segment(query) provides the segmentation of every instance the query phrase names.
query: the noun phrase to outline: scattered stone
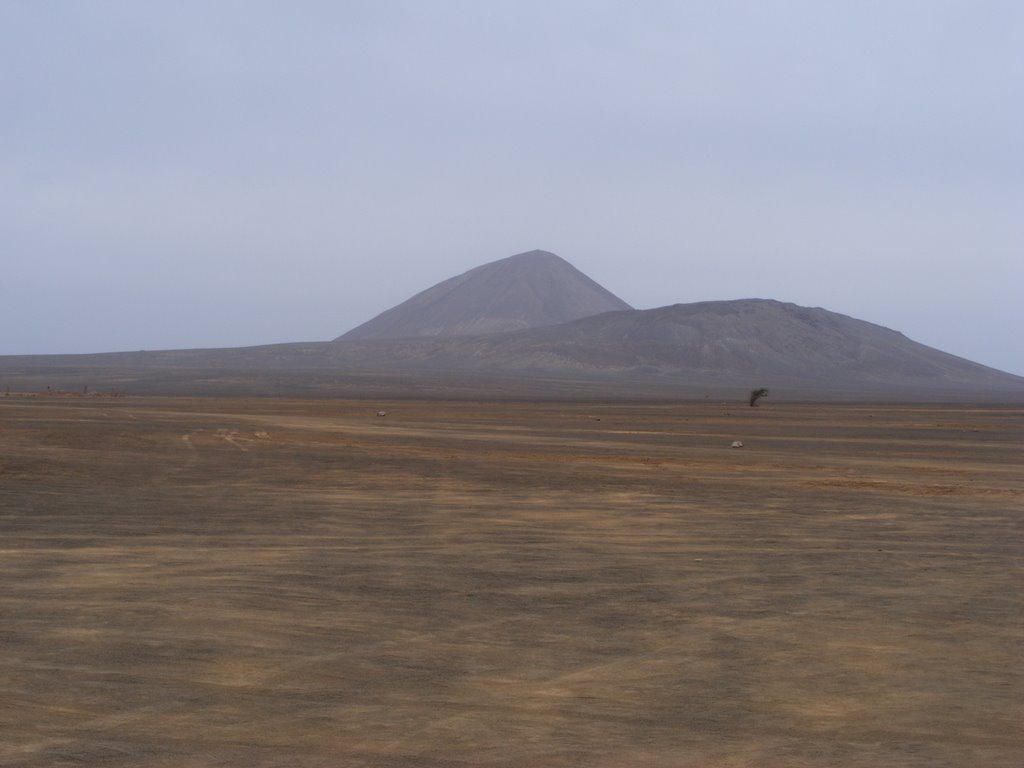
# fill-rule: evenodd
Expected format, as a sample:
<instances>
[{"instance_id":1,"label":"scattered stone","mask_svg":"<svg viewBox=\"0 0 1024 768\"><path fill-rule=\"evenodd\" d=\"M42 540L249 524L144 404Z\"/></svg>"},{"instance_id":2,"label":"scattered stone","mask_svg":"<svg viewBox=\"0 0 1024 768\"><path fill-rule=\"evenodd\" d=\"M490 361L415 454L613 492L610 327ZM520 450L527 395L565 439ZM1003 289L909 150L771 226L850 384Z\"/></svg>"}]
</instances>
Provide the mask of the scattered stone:
<instances>
[{"instance_id":1,"label":"scattered stone","mask_svg":"<svg viewBox=\"0 0 1024 768\"><path fill-rule=\"evenodd\" d=\"M387 415L386 411L381 410L376 412L376 416L379 417L383 417Z\"/></svg>"},{"instance_id":2,"label":"scattered stone","mask_svg":"<svg viewBox=\"0 0 1024 768\"><path fill-rule=\"evenodd\" d=\"M743 448L744 446L743 442L738 440L737 441L733 441L730 446L730 448Z\"/></svg>"}]
</instances>

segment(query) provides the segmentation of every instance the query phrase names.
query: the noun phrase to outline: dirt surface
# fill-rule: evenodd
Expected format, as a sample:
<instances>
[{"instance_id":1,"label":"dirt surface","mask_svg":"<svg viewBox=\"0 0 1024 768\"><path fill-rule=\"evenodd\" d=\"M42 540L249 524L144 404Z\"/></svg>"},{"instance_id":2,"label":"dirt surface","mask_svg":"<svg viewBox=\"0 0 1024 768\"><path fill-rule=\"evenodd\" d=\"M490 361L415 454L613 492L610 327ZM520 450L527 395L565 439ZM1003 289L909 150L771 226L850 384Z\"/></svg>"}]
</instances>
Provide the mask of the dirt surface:
<instances>
[{"instance_id":1,"label":"dirt surface","mask_svg":"<svg viewBox=\"0 0 1024 768\"><path fill-rule=\"evenodd\" d=\"M0 397L0 766L375 766L396 767L541 766L1019 766L1024 764L1021 588L1024 565L1024 411L1020 407L688 404L668 405Z\"/></svg>"}]
</instances>

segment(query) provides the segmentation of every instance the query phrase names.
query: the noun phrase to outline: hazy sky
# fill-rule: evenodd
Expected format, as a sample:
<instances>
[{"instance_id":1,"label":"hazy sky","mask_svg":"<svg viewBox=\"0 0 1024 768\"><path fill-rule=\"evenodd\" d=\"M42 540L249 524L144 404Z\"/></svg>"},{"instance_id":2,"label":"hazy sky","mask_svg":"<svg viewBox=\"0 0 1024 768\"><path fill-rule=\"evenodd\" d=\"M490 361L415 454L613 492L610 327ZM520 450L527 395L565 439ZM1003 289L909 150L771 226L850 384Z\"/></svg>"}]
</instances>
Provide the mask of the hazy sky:
<instances>
[{"instance_id":1,"label":"hazy sky","mask_svg":"<svg viewBox=\"0 0 1024 768\"><path fill-rule=\"evenodd\" d=\"M1024 375L1024 3L1014 0L750 1L446 0L338 2L0 0L0 354L78 352L236 345L330 339L430 285L478 265L536 247L555 252L639 309L702 300L761 297L823 307L900 330L919 342Z\"/></svg>"}]
</instances>

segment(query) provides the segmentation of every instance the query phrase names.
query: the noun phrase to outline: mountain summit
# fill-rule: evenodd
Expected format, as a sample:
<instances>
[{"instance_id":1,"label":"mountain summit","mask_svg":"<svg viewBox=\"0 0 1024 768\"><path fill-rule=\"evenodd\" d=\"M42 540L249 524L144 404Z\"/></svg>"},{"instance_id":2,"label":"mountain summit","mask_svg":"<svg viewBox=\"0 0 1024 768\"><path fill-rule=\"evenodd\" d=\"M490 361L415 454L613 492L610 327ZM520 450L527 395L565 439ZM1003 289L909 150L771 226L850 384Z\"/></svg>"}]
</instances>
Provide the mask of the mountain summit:
<instances>
[{"instance_id":1,"label":"mountain summit","mask_svg":"<svg viewBox=\"0 0 1024 768\"><path fill-rule=\"evenodd\" d=\"M436 338L483 335L555 325L611 311L630 310L630 306L555 254L535 249L483 265L433 286L339 337L337 341L359 341L373 339Z\"/></svg>"}]
</instances>

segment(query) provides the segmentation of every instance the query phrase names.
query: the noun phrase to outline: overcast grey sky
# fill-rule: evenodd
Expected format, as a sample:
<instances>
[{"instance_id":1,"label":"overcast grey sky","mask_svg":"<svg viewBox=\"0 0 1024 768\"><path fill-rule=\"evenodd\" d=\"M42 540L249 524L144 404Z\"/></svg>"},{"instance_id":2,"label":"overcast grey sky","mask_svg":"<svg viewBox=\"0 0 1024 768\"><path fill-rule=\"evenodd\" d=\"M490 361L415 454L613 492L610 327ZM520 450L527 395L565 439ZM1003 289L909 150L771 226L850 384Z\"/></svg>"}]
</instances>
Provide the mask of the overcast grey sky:
<instances>
[{"instance_id":1,"label":"overcast grey sky","mask_svg":"<svg viewBox=\"0 0 1024 768\"><path fill-rule=\"evenodd\" d=\"M916 341L1024 375L1024 4L1015 0L750 1L450 0L337 2L0 0L0 354L81 352L235 345L331 339L428 286L485 262L535 248L553 251L639 309L700 300L762 297L822 307L901 330Z\"/></svg>"}]
</instances>

